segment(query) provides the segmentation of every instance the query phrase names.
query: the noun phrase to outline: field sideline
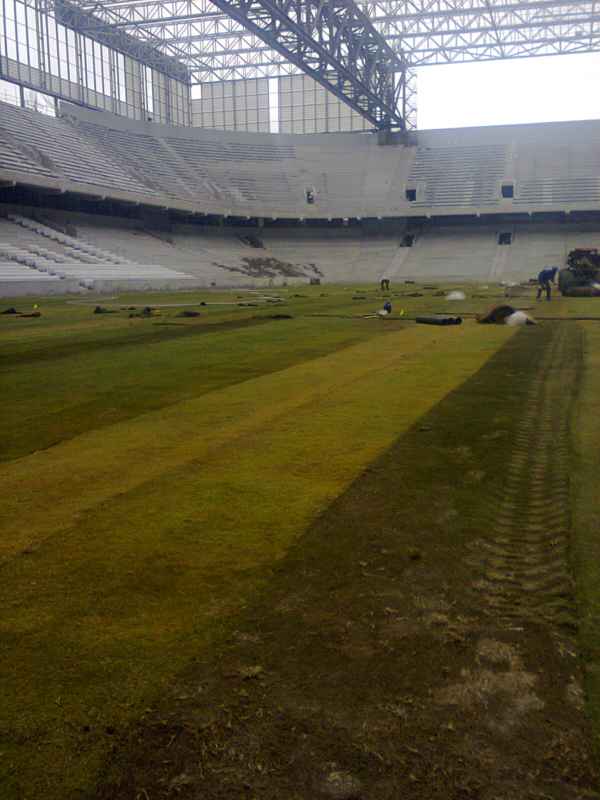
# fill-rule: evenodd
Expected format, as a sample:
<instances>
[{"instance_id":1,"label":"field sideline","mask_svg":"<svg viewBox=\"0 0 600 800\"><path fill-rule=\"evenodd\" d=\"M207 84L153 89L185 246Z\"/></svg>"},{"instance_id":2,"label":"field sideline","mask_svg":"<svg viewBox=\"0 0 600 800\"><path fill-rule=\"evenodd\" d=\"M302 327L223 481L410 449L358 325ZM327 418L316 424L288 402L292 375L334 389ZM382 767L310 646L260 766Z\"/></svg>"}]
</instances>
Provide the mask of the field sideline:
<instances>
[{"instance_id":1,"label":"field sideline","mask_svg":"<svg viewBox=\"0 0 600 800\"><path fill-rule=\"evenodd\" d=\"M570 455L571 563L575 570L581 651L586 661L587 708L597 740L600 732L600 639L595 478L600 431L595 415L599 338L595 322L568 321L571 316L600 316L594 301L560 299L539 308L540 315L557 317L530 331L478 325L468 316L499 297L498 288L465 287L469 299L452 305L429 289L402 286L391 293L395 314L388 320L362 318L381 305L381 293L358 286L273 289L268 295L243 291L99 298L114 314L92 315L94 303L60 299L3 301L24 309L39 302L41 319L0 318L0 366L4 410L0 418L0 476L4 509L0 521L0 596L4 612L0 626L0 681L5 695L0 708L0 783L2 800L136 797L141 784L127 769L144 751L164 746L139 730L152 715L165 716L164 697L190 697L190 685L214 680L194 675L195 665L209 672L234 631L269 613L274 594L302 582L293 565L327 543L322 558L330 581L352 550L364 546L351 522L363 510L385 532L386 499L360 481L396 447L413 454L378 472L378 487L394 486L398 496L404 491L408 537L402 546L406 563L425 545L413 540L428 505L436 505L452 480L435 476L435 462L425 462L431 415L442 414L452 437L456 474L477 476L463 485L455 506L476 518L489 510L486 481L501 479L511 438L483 443L490 430L512 431L534 391L533 366L547 358L538 378L582 361L580 369L563 375L574 395L564 404ZM190 771L178 764L179 773L145 775L148 796L237 797L231 786L209 775L204 790L198 774L176 785L171 780ZM450 310L468 315L462 327L440 328L414 325L414 313ZM256 797L292 797L290 786L273 779L273 788L257 783ZM469 539L451 511L438 535ZM463 418L471 384L484 399ZM155 307L150 318L130 318L130 305ZM230 701L231 687L214 686L221 708ZM198 318L179 318L182 302L201 312ZM313 597L321 609L328 601L317 581ZM308 662L317 677L330 656ZM537 469L563 474L542 456ZM566 393L548 383L557 408ZM368 786L370 766L356 767ZM388 797L382 783L372 797ZM190 757L184 742L176 758ZM312 796L308 783L297 798ZM512 413L501 423L503 404ZM495 401L494 424L487 418Z\"/></svg>"}]
</instances>

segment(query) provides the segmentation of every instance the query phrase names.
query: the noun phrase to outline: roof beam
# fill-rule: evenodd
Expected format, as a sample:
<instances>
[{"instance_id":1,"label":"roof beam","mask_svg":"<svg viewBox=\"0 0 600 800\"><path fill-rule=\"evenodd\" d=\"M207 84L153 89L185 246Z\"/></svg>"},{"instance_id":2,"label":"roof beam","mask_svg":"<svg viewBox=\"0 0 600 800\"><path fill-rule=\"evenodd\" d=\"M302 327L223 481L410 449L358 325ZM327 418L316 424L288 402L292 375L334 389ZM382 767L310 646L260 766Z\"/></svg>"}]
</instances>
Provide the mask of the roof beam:
<instances>
[{"instance_id":1,"label":"roof beam","mask_svg":"<svg viewBox=\"0 0 600 800\"><path fill-rule=\"evenodd\" d=\"M375 25L382 22L390 21L409 30L412 23L420 29L428 23L431 30L437 29L442 20L489 16L491 9L494 14L520 16L530 11L540 21L540 13L555 9L554 17L571 16L576 13L586 18L597 8L596 0L583 0L579 2L565 2L561 0L539 0L535 2L487 3L476 0L465 3L436 2L435 6L422 0L420 8L418 3L410 3L412 11L404 13L396 0L359 0L357 4ZM125 27L137 21L142 27L163 22L190 21L233 22L230 16L217 10L210 0L124 0L117 2L110 0L95 0L91 2L79 2L79 7L91 13L100 14L104 11L112 9L120 12L123 21L116 24L120 27Z\"/></svg>"},{"instance_id":2,"label":"roof beam","mask_svg":"<svg viewBox=\"0 0 600 800\"><path fill-rule=\"evenodd\" d=\"M203 25L201 20L196 19L182 20L172 18L164 21L133 22L120 25L119 29L130 30L140 28L168 31L168 41L172 43L194 42L222 40L225 46L233 53L237 50L236 43L249 46L258 52L270 49L265 47L261 38L244 29L231 26L231 29L214 30L214 26ZM424 32L420 30L398 32L394 20L389 19L384 34L387 42L401 41L411 53L416 49L410 42L419 42L426 38L441 43L449 37L464 36L469 37L496 32L496 45L510 42L508 35L501 39L500 35L515 32L532 31L531 36L526 37L532 41L538 40L542 28L537 20L524 20L519 23L510 22L502 23L498 22L493 29L484 23L470 25L462 20L457 22L456 27L437 28L435 32ZM543 27L547 31L563 26L572 26L577 28L581 26L578 18L547 19ZM588 16L586 23L600 24L600 6L599 11Z\"/></svg>"},{"instance_id":3,"label":"roof beam","mask_svg":"<svg viewBox=\"0 0 600 800\"><path fill-rule=\"evenodd\" d=\"M351 0L213 0L217 6L261 39L271 48L329 90L379 128L392 127L405 128L404 118L397 107L405 76L406 65L377 32L370 21Z\"/></svg>"}]
</instances>

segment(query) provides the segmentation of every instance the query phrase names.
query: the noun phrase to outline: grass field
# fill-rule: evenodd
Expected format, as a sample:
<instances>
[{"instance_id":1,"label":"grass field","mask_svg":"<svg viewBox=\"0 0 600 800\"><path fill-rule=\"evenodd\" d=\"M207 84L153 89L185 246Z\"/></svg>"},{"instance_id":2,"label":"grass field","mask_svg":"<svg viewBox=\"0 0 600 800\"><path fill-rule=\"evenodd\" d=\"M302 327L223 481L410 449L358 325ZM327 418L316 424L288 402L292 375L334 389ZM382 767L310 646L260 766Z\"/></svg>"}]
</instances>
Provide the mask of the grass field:
<instances>
[{"instance_id":1,"label":"grass field","mask_svg":"<svg viewBox=\"0 0 600 800\"><path fill-rule=\"evenodd\" d=\"M590 715L600 733L600 595L595 474L600 432L595 409L600 328L569 318L600 315L593 301L560 299L539 309L541 315L556 317L531 330L479 325L470 317L500 296L497 288L466 287L468 300L451 304L432 290L411 286L391 293L395 311L390 319L364 318L381 305L381 293L361 287L309 287L276 290L269 297L249 292L117 296L98 300L114 314L93 315L94 299L5 301L22 309L40 303L41 319L0 318L0 367L3 407L0 417L0 476L3 504L0 526L0 686L0 797L11 800L111 797L313 797L314 784L290 786L279 775L266 783L254 751L252 776L225 778L189 776L190 745L169 732L168 776L152 770L165 743L150 734L174 705L197 705L197 687L214 685L199 714L211 707L222 710L241 697L219 670L222 662L231 670L246 659L289 677L268 689L278 703L261 737L275 749L277 712L299 692L283 655L285 644L308 635L294 612L283 626L270 620L271 609L310 589L311 607L302 614L329 637L338 598L329 589L342 581L344 614L357 621L375 610L373 587L360 585L374 560L363 532L371 519L378 533L378 552L398 552L396 581L419 582L436 596L435 582L453 584L440 571L487 522L495 485L503 476L514 433L531 397L534 367L547 356L573 394L562 413L573 424L572 545ZM352 704L339 685L354 686L354 697L361 696L369 679L362 671L353 685L352 659L343 667L314 639L314 654L303 660L303 684L333 670L338 680L312 702L333 715L330 692L340 691L339 704ZM416 312L465 313L464 325L446 328L415 325ZM383 665L382 691L394 683L388 668L403 661L387 649L371 656ZM412 796L403 784L380 781L367 797ZM231 635L246 630L252 653L236 653ZM402 662L404 674L433 655L415 645L415 659ZM258 647L257 624L272 630L270 646ZM130 317L129 305L154 307L150 318ZM464 564L456 569L456 592L469 579ZM177 317L183 304L201 312L198 318ZM220 769L234 775L223 744ZM320 745L324 761L333 744L325 735ZM215 716L214 742L226 741ZM370 766L359 762L367 785ZM144 784L131 765L141 765ZM348 646L374 648L363 640ZM228 719L239 719L239 703Z\"/></svg>"}]
</instances>

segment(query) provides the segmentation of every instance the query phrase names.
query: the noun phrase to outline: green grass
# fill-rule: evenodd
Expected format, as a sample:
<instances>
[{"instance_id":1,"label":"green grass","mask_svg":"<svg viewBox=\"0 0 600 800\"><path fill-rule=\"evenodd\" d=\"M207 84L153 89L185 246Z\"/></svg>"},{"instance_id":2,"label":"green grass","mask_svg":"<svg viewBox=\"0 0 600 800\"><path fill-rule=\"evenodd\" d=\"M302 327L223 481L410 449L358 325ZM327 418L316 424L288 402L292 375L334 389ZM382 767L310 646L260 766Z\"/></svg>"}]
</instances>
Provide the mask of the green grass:
<instances>
[{"instance_id":1,"label":"green grass","mask_svg":"<svg viewBox=\"0 0 600 800\"><path fill-rule=\"evenodd\" d=\"M7 388L0 424L0 459L9 460L53 445L65 439L209 392L315 358L382 333L378 320L345 321L344 316L365 314L381 305L380 293L368 295L367 301L352 301L353 290L323 291L305 289L301 292L278 292L285 301L284 307L263 304L255 309L218 305L200 308L203 316L197 319L176 319L179 308L162 308L160 317L148 319L129 319L127 310L114 315L93 316L94 301L39 300L44 315L39 321L0 316L0 363L3 383ZM205 295L145 296L135 304L198 301L205 297L208 303L235 300L240 294ZM295 316L293 321L268 320L273 313L289 313ZM416 299L402 298L396 305L405 305L409 314ZM119 302L112 301L117 309L130 304L131 297ZM429 301L439 306L440 298ZM246 292L245 301L255 295ZM315 313L333 316L307 316Z\"/></svg>"},{"instance_id":2,"label":"green grass","mask_svg":"<svg viewBox=\"0 0 600 800\"><path fill-rule=\"evenodd\" d=\"M312 287L277 291L285 305L208 305L199 319L177 320L178 308L163 308L159 318L129 320L127 310L105 317L92 315L92 305L58 299L40 301L43 315L38 321L0 317L0 361L3 403L0 430L3 507L0 523L0 601L5 612L0 623L0 681L5 694L0 709L0 783L3 799L64 800L89 790L116 732L138 719L176 673L207 651L229 616L254 597L272 566L345 488L422 415L473 374L514 334L510 329L467 322L456 329L418 326L409 321L361 318L381 305L381 294L347 287ZM150 304L249 301L251 293L204 293L100 298L102 305ZM423 298L392 297L396 311L403 307L409 317L420 311L449 310L447 301L425 292ZM492 286L484 296L450 306L459 313L482 310L499 291ZM576 306L562 301L551 305L552 312L569 315ZM288 320L261 319L276 313L291 314ZM35 301L6 301L21 308Z\"/></svg>"},{"instance_id":3,"label":"green grass","mask_svg":"<svg viewBox=\"0 0 600 800\"><path fill-rule=\"evenodd\" d=\"M575 448L575 458L572 483L572 501L574 537L572 549L572 559L577 581L577 596L579 608L581 653L585 663L586 691L595 738L595 747L600 759L600 527L598 487L599 483L600 419L598 412L598 399L600 392L600 322L584 322L585 342L585 363L573 433Z\"/></svg>"}]
</instances>

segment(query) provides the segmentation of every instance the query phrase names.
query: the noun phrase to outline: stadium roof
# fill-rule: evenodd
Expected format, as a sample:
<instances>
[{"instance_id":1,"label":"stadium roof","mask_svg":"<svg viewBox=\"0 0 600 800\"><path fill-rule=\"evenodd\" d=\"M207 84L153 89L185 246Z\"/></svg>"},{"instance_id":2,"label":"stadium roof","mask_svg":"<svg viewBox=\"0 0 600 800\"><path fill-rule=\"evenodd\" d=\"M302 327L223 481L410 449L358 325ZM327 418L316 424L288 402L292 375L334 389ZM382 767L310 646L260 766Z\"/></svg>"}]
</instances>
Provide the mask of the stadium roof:
<instances>
[{"instance_id":1,"label":"stadium roof","mask_svg":"<svg viewBox=\"0 0 600 800\"><path fill-rule=\"evenodd\" d=\"M553 0L536 0L532 2L499 2L487 0L358 0L356 4L362 9L393 50L412 67L437 64L588 52L600 49L600 6L593 0L566 3ZM210 80L277 76L296 73L299 69L259 36L209 0L77 0L75 4L109 26L154 46L184 63L189 69L194 83ZM282 8L307 4L278 2L272 4ZM241 7L250 3L230 2L229 7Z\"/></svg>"},{"instance_id":2,"label":"stadium roof","mask_svg":"<svg viewBox=\"0 0 600 800\"><path fill-rule=\"evenodd\" d=\"M63 22L118 48L129 53L174 75L184 66L186 79L194 85L216 80L246 79L308 73L377 126L404 128L413 103L414 68L431 65L591 52L600 49L600 12L595 0L576 2L537 0L530 2L500 2L492 0L28 0L36 4L49 2Z\"/></svg>"}]
</instances>

